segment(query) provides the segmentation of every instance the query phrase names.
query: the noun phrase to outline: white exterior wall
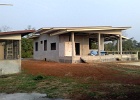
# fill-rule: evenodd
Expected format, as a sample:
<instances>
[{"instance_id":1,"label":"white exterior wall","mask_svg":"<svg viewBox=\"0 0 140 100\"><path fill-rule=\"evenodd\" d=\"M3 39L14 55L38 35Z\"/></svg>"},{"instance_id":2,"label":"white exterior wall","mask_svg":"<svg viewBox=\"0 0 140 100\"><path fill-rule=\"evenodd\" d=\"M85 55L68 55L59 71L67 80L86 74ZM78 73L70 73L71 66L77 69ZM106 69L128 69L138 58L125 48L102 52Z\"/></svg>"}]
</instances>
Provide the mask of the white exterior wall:
<instances>
[{"instance_id":1,"label":"white exterior wall","mask_svg":"<svg viewBox=\"0 0 140 100\"><path fill-rule=\"evenodd\" d=\"M59 49L60 53L59 51L59 57L70 56L72 56L72 42L62 42L64 43L59 43Z\"/></svg>"},{"instance_id":2,"label":"white exterior wall","mask_svg":"<svg viewBox=\"0 0 140 100\"><path fill-rule=\"evenodd\" d=\"M40 36L40 37L35 39L33 43L34 43L33 46L34 44L34 57L33 55L34 59L42 60L45 60L46 57L46 60L50 61L54 61L58 62L59 60L59 36L50 36L47 34L43 34L41 35ZM51 43L56 43L56 50L51 50ZM44 40L47 40L47 49L45 52L44 49ZM35 42L38 42L38 51L35 51L35 47ZM42 44L39 42L43 41L43 43Z\"/></svg>"}]
</instances>

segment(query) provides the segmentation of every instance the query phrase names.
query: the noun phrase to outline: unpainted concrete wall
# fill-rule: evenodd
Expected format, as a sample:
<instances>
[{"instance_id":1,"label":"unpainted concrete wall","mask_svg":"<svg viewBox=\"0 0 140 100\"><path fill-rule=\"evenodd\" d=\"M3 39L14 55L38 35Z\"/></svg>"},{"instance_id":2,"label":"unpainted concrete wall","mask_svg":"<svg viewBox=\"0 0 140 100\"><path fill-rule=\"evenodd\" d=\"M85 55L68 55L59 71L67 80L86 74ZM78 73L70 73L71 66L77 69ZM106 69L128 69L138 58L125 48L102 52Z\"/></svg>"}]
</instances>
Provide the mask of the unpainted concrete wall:
<instances>
[{"instance_id":1,"label":"unpainted concrete wall","mask_svg":"<svg viewBox=\"0 0 140 100\"><path fill-rule=\"evenodd\" d=\"M11 74L17 73L21 72L21 60L20 59L18 60L0 60L0 75Z\"/></svg>"},{"instance_id":2,"label":"unpainted concrete wall","mask_svg":"<svg viewBox=\"0 0 140 100\"><path fill-rule=\"evenodd\" d=\"M33 55L34 59L42 60L45 60L46 57L46 60L50 61L54 61L59 62L59 36L50 36L47 34L42 34L40 37L35 39L33 43L34 43L33 46L34 44L34 57ZM51 43L56 43L56 50L51 50ZM44 40L47 40L47 51L44 51ZM38 51L35 51L35 47L35 42L38 42ZM41 41L43 41L42 45L41 42Z\"/></svg>"},{"instance_id":3,"label":"unpainted concrete wall","mask_svg":"<svg viewBox=\"0 0 140 100\"><path fill-rule=\"evenodd\" d=\"M89 37L88 36L78 36L77 35L74 37L75 43L80 43L80 55L88 55L89 52L91 51L89 50ZM60 40L60 43L63 43L66 42L69 43L69 45L72 45L70 43L71 42L71 37L67 35L60 35L59 40ZM72 50L72 46L66 46L66 47L71 47L71 48L69 48L67 52L70 52L69 50ZM61 48L61 49L65 49L65 48ZM68 54L68 53L65 53ZM67 50L67 48L66 49ZM63 50L62 50L63 51ZM72 53L72 52L71 53Z\"/></svg>"},{"instance_id":4,"label":"unpainted concrete wall","mask_svg":"<svg viewBox=\"0 0 140 100\"><path fill-rule=\"evenodd\" d=\"M89 49L89 39L90 37L85 35L77 36L76 34L74 38L75 42L76 43L80 43L80 56L84 56L89 54L92 49ZM62 46L62 42L64 46L65 45L67 44L65 43L69 43L69 45L72 45L70 44L71 40L70 41L71 37L67 35L60 35L60 39L59 39ZM101 45L100 43L101 50L104 50L104 37L101 37ZM65 52L70 52L70 50L72 50L72 46L67 46L65 47L67 50L67 47L71 47L71 48L66 51L66 49ZM64 48L60 48L61 50L60 51L62 50L62 51L65 51L63 50L62 49Z\"/></svg>"},{"instance_id":5,"label":"unpainted concrete wall","mask_svg":"<svg viewBox=\"0 0 140 100\"><path fill-rule=\"evenodd\" d=\"M56 61L58 62L60 61L59 57L63 57L65 60L65 56L72 56L72 50L71 35L67 35L63 34L65 35L50 36L47 34L42 34L40 37L35 39L34 42L34 59L43 60L46 58L46 60L52 61ZM81 35L82 36L75 35L74 39L75 41L75 43L80 43L80 54L79 56L86 56L90 53L89 44L89 36ZM56 50L51 50L51 46L50 44L52 43L56 43ZM47 51L44 51L44 40L47 40ZM35 51L35 42L38 42L38 51ZM105 44L103 42L103 38L101 43L101 45ZM79 59L80 61L80 57L78 57L77 61ZM43 41L42 45L41 42L41 41ZM104 48L103 46L102 49ZM62 61L62 58L61 59Z\"/></svg>"}]
</instances>

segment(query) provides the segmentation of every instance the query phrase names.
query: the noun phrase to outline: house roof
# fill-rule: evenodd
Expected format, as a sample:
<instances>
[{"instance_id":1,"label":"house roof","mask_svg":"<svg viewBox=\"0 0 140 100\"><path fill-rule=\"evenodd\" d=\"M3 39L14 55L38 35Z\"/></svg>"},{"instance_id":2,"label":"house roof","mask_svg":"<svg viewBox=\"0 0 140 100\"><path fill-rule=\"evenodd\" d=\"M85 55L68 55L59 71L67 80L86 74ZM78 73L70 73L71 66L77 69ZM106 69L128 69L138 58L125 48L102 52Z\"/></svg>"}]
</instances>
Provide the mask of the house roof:
<instances>
[{"instance_id":1,"label":"house roof","mask_svg":"<svg viewBox=\"0 0 140 100\"><path fill-rule=\"evenodd\" d=\"M5 32L0 32L0 36L9 35L21 34L21 36L27 35L27 34L35 32L35 30L21 30L17 31L13 31Z\"/></svg>"},{"instance_id":2,"label":"house roof","mask_svg":"<svg viewBox=\"0 0 140 100\"><path fill-rule=\"evenodd\" d=\"M78 34L80 35L98 35L94 33L100 33L104 34L105 39L106 41L111 40L115 40L113 39L119 38L119 35L122 30L125 30L130 28L132 27L120 27L104 26L90 26L88 27L51 27L53 28L49 27L41 28L35 32L33 33L35 34L30 37L31 39L36 38L37 38L42 34L49 34L50 36L64 34L68 33L73 32L78 35ZM127 38L123 36L122 35L122 39L129 39ZM93 36L95 37L97 36Z\"/></svg>"},{"instance_id":3,"label":"house roof","mask_svg":"<svg viewBox=\"0 0 140 100\"><path fill-rule=\"evenodd\" d=\"M80 33L84 32L82 33L88 33L93 32L91 33L95 32L94 33L102 31L108 31L115 30L113 31L120 30L125 30L129 28L132 28L130 27L119 27L105 26L91 26L87 27L56 27L48 28L50 27L41 28L34 33L36 34L40 33L38 34L45 34L43 33L50 34L50 36L63 34L71 32L82 32Z\"/></svg>"}]
</instances>

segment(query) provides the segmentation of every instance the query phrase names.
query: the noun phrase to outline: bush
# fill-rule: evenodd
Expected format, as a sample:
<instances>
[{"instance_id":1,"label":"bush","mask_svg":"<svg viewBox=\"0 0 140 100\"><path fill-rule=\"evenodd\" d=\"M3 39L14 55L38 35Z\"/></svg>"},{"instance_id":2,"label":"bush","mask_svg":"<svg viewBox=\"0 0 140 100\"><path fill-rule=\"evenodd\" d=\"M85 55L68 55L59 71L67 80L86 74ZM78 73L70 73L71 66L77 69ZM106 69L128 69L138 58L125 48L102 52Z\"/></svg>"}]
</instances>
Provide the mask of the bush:
<instances>
[{"instance_id":1,"label":"bush","mask_svg":"<svg viewBox=\"0 0 140 100\"><path fill-rule=\"evenodd\" d=\"M33 54L33 40L25 38L22 38L21 43L21 47L22 49L21 50L22 58L31 58Z\"/></svg>"},{"instance_id":2,"label":"bush","mask_svg":"<svg viewBox=\"0 0 140 100\"><path fill-rule=\"evenodd\" d=\"M35 77L34 76L33 80L43 80L45 78L41 75L39 75Z\"/></svg>"}]
</instances>

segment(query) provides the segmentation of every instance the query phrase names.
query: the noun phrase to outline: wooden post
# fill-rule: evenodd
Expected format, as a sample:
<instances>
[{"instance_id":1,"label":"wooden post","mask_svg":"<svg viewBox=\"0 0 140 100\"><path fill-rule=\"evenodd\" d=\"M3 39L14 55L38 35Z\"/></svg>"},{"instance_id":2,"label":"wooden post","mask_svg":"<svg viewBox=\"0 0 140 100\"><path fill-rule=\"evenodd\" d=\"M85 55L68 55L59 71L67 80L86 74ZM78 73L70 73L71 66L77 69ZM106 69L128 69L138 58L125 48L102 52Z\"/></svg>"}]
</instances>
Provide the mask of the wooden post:
<instances>
[{"instance_id":1,"label":"wooden post","mask_svg":"<svg viewBox=\"0 0 140 100\"><path fill-rule=\"evenodd\" d=\"M74 32L71 33L72 46L72 63L74 63L75 50L75 46L74 37Z\"/></svg>"},{"instance_id":2,"label":"wooden post","mask_svg":"<svg viewBox=\"0 0 140 100\"><path fill-rule=\"evenodd\" d=\"M121 60L122 58L122 35L120 33L119 37L120 35L120 50Z\"/></svg>"},{"instance_id":3,"label":"wooden post","mask_svg":"<svg viewBox=\"0 0 140 100\"><path fill-rule=\"evenodd\" d=\"M21 59L21 55L22 57L21 52L21 40L19 40L19 52L18 59Z\"/></svg>"}]
</instances>

